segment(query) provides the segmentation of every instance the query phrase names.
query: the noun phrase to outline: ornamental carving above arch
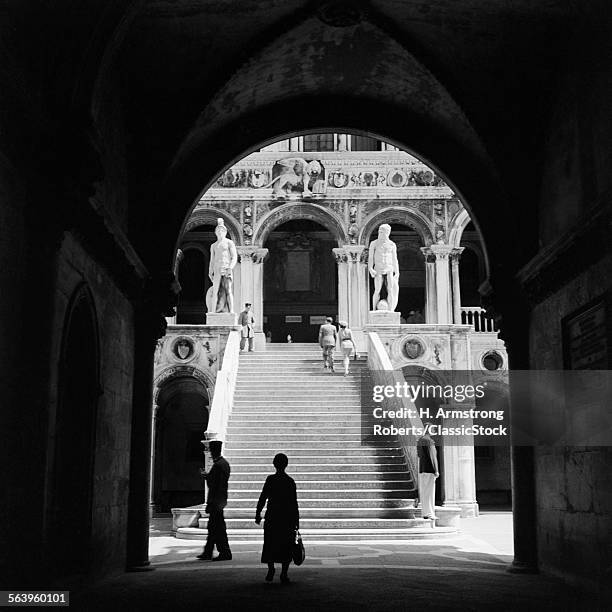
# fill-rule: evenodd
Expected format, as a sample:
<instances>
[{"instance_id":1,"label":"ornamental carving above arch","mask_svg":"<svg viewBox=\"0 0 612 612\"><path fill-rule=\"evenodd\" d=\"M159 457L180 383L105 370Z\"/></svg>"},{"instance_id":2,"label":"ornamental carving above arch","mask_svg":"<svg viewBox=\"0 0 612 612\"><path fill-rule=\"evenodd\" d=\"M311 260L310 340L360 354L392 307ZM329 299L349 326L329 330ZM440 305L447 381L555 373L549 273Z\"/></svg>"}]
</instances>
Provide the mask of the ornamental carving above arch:
<instances>
[{"instance_id":1,"label":"ornamental carving above arch","mask_svg":"<svg viewBox=\"0 0 612 612\"><path fill-rule=\"evenodd\" d=\"M307 219L317 222L332 233L339 246L343 245L349 242L348 232L342 219L333 211L320 205L309 203L288 203L274 209L260 218L257 224L253 238L253 243L263 245L272 231L281 224L294 219Z\"/></svg>"},{"instance_id":2,"label":"ornamental carving above arch","mask_svg":"<svg viewBox=\"0 0 612 612\"><path fill-rule=\"evenodd\" d=\"M169 381L175 378L191 378L195 379L203 385L207 392L211 401L214 393L214 381L210 375L192 366L186 366L176 365L165 369L155 379L153 383L154 389L153 400L153 404L157 405L159 394L164 385Z\"/></svg>"}]
</instances>

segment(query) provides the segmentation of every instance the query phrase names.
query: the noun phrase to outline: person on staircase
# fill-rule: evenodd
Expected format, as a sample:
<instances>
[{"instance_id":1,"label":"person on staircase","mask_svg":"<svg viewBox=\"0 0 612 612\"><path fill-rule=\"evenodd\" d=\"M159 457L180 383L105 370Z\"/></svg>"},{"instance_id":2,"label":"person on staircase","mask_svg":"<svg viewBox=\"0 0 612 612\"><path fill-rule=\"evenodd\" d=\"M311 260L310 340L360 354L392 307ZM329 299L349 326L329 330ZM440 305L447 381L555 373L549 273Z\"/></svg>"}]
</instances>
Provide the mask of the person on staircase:
<instances>
[{"instance_id":1,"label":"person on staircase","mask_svg":"<svg viewBox=\"0 0 612 612\"><path fill-rule=\"evenodd\" d=\"M330 317L326 317L326 323L320 326L319 335L319 343L323 353L323 363L324 369L328 369L332 372L334 372L333 354L336 345L337 335L336 327L333 324L333 319Z\"/></svg>"},{"instance_id":2,"label":"person on staircase","mask_svg":"<svg viewBox=\"0 0 612 612\"><path fill-rule=\"evenodd\" d=\"M299 528L299 512L295 482L285 471L288 464L288 458L284 453L278 453L272 461L277 473L267 477L256 508L255 522L259 525L262 519L261 513L267 502L264 524L264 541L261 558L261 563L267 563L268 569L265 579L268 583L273 580L275 572L275 563L282 563L280 578L281 582L286 583L290 582L288 575L288 568L292 558L292 548L295 541L296 532Z\"/></svg>"},{"instance_id":3,"label":"person on staircase","mask_svg":"<svg viewBox=\"0 0 612 612\"><path fill-rule=\"evenodd\" d=\"M208 487L208 495L205 510L209 517L207 526L208 532L207 540L202 553L196 557L202 560L224 561L232 559L232 554L229 546L223 510L227 504L228 494L228 484L230 473L230 466L227 460L221 455L222 449L222 441L214 440L208 444L213 461L213 465L205 477ZM215 544L219 553L213 560L212 554Z\"/></svg>"},{"instance_id":4,"label":"person on staircase","mask_svg":"<svg viewBox=\"0 0 612 612\"><path fill-rule=\"evenodd\" d=\"M248 351L253 353L254 331L255 318L251 310L252 305L249 303L245 303L245 309L240 314L238 323L241 325L241 330L240 351L244 351L248 339Z\"/></svg>"},{"instance_id":5,"label":"person on staircase","mask_svg":"<svg viewBox=\"0 0 612 612\"><path fill-rule=\"evenodd\" d=\"M357 352L351 329L348 327L348 323L345 321L339 321L340 330L339 333L340 347L343 353L344 376L348 376L349 372L349 359L352 351L356 360L357 356Z\"/></svg>"}]
</instances>

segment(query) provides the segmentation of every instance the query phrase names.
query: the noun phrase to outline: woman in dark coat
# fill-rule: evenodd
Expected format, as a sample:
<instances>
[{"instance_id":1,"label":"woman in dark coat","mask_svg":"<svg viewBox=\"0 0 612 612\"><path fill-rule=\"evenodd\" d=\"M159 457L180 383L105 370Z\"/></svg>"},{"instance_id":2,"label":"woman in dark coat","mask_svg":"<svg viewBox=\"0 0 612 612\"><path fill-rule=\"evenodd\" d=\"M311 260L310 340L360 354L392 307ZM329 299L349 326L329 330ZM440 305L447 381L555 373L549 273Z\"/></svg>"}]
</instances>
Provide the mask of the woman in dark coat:
<instances>
[{"instance_id":1,"label":"woman in dark coat","mask_svg":"<svg viewBox=\"0 0 612 612\"><path fill-rule=\"evenodd\" d=\"M260 524L262 518L261 513L267 501L264 525L264 543L260 562L268 564L268 571L265 581L272 582L275 572L274 562L282 563L282 571L280 577L281 582L289 582L288 574L288 568L292 558L292 548L295 541L295 533L299 526L299 512L298 508L295 481L284 472L288 464L288 459L285 454L279 453L274 457L273 464L276 469L276 473L267 477L257 505L255 523Z\"/></svg>"}]
</instances>

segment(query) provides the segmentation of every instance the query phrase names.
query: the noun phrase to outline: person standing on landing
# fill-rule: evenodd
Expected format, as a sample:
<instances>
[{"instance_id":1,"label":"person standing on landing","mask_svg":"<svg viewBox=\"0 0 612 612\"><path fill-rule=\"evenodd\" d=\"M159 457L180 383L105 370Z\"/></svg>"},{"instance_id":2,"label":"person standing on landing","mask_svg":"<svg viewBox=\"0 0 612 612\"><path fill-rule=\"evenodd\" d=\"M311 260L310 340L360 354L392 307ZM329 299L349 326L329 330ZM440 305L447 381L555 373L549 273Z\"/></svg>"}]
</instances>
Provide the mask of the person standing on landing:
<instances>
[{"instance_id":1,"label":"person standing on landing","mask_svg":"<svg viewBox=\"0 0 612 612\"><path fill-rule=\"evenodd\" d=\"M223 510L227 504L228 494L228 484L230 473L230 466L226 459L221 455L222 447L222 441L210 441L209 446L214 465L205 476L208 487L208 493L205 511L209 516L207 525L208 533L207 540L202 553L196 557L202 560L224 561L232 559L232 554L229 546ZM219 555L213 559L211 555L216 544Z\"/></svg>"},{"instance_id":2,"label":"person standing on landing","mask_svg":"<svg viewBox=\"0 0 612 612\"><path fill-rule=\"evenodd\" d=\"M424 434L417 440L417 451L419 462L419 497L421 502L422 516L425 519L435 520L435 482L439 475L439 470L436 451L435 444L429 433L431 425L430 423L424 423Z\"/></svg>"},{"instance_id":3,"label":"person standing on landing","mask_svg":"<svg viewBox=\"0 0 612 612\"><path fill-rule=\"evenodd\" d=\"M254 327L255 319L251 309L251 303L245 303L245 309L240 314L238 324L242 326L241 333L240 349L242 352L245 348L248 339L248 348L249 352L253 352L254 332Z\"/></svg>"},{"instance_id":4,"label":"person standing on landing","mask_svg":"<svg viewBox=\"0 0 612 612\"><path fill-rule=\"evenodd\" d=\"M344 375L348 377L349 371L349 358L352 352L354 352L356 360L357 355L356 346L353 339L352 332L348 326L348 323L344 321L340 321L339 324L340 328L339 335L340 345L343 355Z\"/></svg>"},{"instance_id":5,"label":"person standing on landing","mask_svg":"<svg viewBox=\"0 0 612 612\"><path fill-rule=\"evenodd\" d=\"M337 337L337 332L331 317L326 317L326 323L320 326L319 335L319 343L322 349L323 355L323 361L324 369L328 369L334 373L333 355Z\"/></svg>"}]
</instances>

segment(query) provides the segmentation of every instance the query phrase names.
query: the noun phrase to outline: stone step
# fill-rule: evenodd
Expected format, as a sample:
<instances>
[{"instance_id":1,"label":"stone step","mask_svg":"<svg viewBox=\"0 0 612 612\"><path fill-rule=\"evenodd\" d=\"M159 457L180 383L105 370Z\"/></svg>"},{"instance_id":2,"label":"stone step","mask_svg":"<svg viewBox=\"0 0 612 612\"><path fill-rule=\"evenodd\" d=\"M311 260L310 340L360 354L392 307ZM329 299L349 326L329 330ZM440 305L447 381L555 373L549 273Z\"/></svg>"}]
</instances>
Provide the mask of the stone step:
<instances>
[{"instance_id":1,"label":"stone step","mask_svg":"<svg viewBox=\"0 0 612 612\"><path fill-rule=\"evenodd\" d=\"M240 424L232 424L227 427L227 436L239 436L243 435L250 436L285 436L289 439L293 439L294 436L314 435L318 436L337 435L349 435L359 437L361 432L361 426L352 424L350 425L338 425L331 427L325 423L315 423L313 425L304 427L290 424L284 426L279 423L273 423L266 427L262 426L251 426Z\"/></svg>"},{"instance_id":2,"label":"stone step","mask_svg":"<svg viewBox=\"0 0 612 612\"><path fill-rule=\"evenodd\" d=\"M334 424L361 425L361 415L357 413L335 414L331 411L327 412L322 412L315 415L294 412L262 413L258 411L242 411L237 414L235 408L230 421L232 426L240 423L252 423L254 427L258 424L273 424L283 426L290 426L294 425L299 426L308 426L316 424L323 424L331 426Z\"/></svg>"},{"instance_id":3,"label":"stone step","mask_svg":"<svg viewBox=\"0 0 612 612\"><path fill-rule=\"evenodd\" d=\"M247 393L252 394L272 392L284 395L296 395L300 397L311 392L315 393L319 395L336 396L346 394L358 399L362 394L362 389L359 385L340 387L336 387L332 385L319 385L312 381L307 383L295 384L293 380L282 384L277 381L266 386L254 387L247 385L235 389L235 393L243 394ZM363 394L364 394L369 391L364 389Z\"/></svg>"},{"instance_id":4,"label":"stone step","mask_svg":"<svg viewBox=\"0 0 612 612\"><path fill-rule=\"evenodd\" d=\"M314 464L293 459L290 464L291 470L297 472L343 472L348 469L354 472L369 472L373 471L386 472L392 472L407 471L407 464L398 462L392 463L363 463L360 458L358 463L354 462L338 463L322 463ZM254 463L245 463L232 460L231 465L232 476L248 472L259 473L263 472L272 473L271 461Z\"/></svg>"},{"instance_id":5,"label":"stone step","mask_svg":"<svg viewBox=\"0 0 612 612\"><path fill-rule=\"evenodd\" d=\"M297 484L304 482L322 482L333 481L351 483L356 482L360 483L377 481L375 482L399 481L412 480L409 472L404 470L388 471L379 471L375 468L363 471L348 471L344 470L332 471L302 471L292 470L290 474ZM264 472L246 471L240 471L233 469L231 475L233 482L246 482L257 481L263 483L270 474L269 470Z\"/></svg>"},{"instance_id":6,"label":"stone step","mask_svg":"<svg viewBox=\"0 0 612 612\"><path fill-rule=\"evenodd\" d=\"M317 434L298 434L274 433L264 434L240 434L230 433L226 434L226 442L233 447L244 442L256 443L260 444L265 443L268 447L277 445L280 443L300 443L304 444L308 443L317 445L334 442L354 446L361 446L361 441L356 433L341 433L329 432Z\"/></svg>"},{"instance_id":7,"label":"stone step","mask_svg":"<svg viewBox=\"0 0 612 612\"><path fill-rule=\"evenodd\" d=\"M351 507L350 505L339 507L328 507L305 508L300 503L300 519L316 519L324 521L330 519L351 519L351 518L372 520L385 519L408 519L421 518L421 515L416 516L414 508L380 508L376 506L363 507ZM231 519L253 519L257 502L251 506L244 508L227 507L224 513L225 517Z\"/></svg>"},{"instance_id":8,"label":"stone step","mask_svg":"<svg viewBox=\"0 0 612 612\"><path fill-rule=\"evenodd\" d=\"M327 519L311 518L300 518L300 531L303 529L365 529L380 528L393 529L402 528L407 529L429 525L430 521L420 518L331 518ZM229 530L234 529L248 529L259 530L263 527L255 523L254 518L225 518L229 536ZM198 521L200 529L206 529L208 520L207 518L202 518Z\"/></svg>"},{"instance_id":9,"label":"stone step","mask_svg":"<svg viewBox=\"0 0 612 612\"><path fill-rule=\"evenodd\" d=\"M288 441L284 440L272 441L236 441L226 444L226 451L229 457L233 453L255 449L261 449L266 455L273 454L282 452L290 458L296 456L296 451L308 452L312 453L313 449L317 449L326 453L331 450L336 450L343 453L349 450L370 450L373 448L386 449L387 447L384 442L374 444L370 443L366 446L358 442L336 441L321 441L319 438L314 445L312 441Z\"/></svg>"},{"instance_id":10,"label":"stone step","mask_svg":"<svg viewBox=\"0 0 612 612\"><path fill-rule=\"evenodd\" d=\"M310 458L317 460L324 458L335 459L339 457L344 457L349 461L355 457L374 457L378 458L399 457L403 457L401 449L383 446L374 448L367 447L349 448L331 448L325 449L324 453L312 454L319 449L305 448L293 448L285 447L283 452L286 452L290 462L294 460L305 458ZM228 459L235 460L241 457L252 459L260 457L270 458L270 462L274 455L270 455L270 450L257 447L249 449L241 446L234 449L224 446L224 454Z\"/></svg>"},{"instance_id":11,"label":"stone step","mask_svg":"<svg viewBox=\"0 0 612 612\"><path fill-rule=\"evenodd\" d=\"M425 539L451 537L457 534L458 530L456 527L437 527L433 530L429 521L422 527L401 528L397 529L384 527L372 529L357 528L333 529L299 529L306 546L318 543L368 542L391 542L412 541ZM247 529L228 529L228 536L231 543L247 542L261 545L263 541L263 529L257 530L248 527ZM176 537L181 539L194 540L205 540L208 532L204 529L184 527L177 530Z\"/></svg>"},{"instance_id":12,"label":"stone step","mask_svg":"<svg viewBox=\"0 0 612 612\"><path fill-rule=\"evenodd\" d=\"M322 479L316 480L310 480L294 478L299 491L301 485L307 486L310 490L325 490L326 492L330 490L337 490L341 487L349 487L356 490L371 489L381 489L402 490L411 491L415 489L411 479L407 478L391 480L370 478L366 479L362 478L358 480L348 480L340 479L326 480ZM229 491L247 490L260 492L266 478L259 479L237 480L234 478L230 480L229 487Z\"/></svg>"},{"instance_id":13,"label":"stone step","mask_svg":"<svg viewBox=\"0 0 612 612\"><path fill-rule=\"evenodd\" d=\"M415 508L415 499L401 499L403 498L391 499L372 498L368 499L350 498L336 498L320 497L316 499L303 499L300 490L299 501L299 505L300 513L310 509L329 509L342 510L348 508L355 509L359 509L365 512L375 509L383 510L394 509L398 509L404 512L411 508L415 513L415 516L420 516L421 508ZM243 512L252 510L254 512L258 502L258 497L254 496L251 498L231 499L228 504L226 511L230 509Z\"/></svg>"},{"instance_id":14,"label":"stone step","mask_svg":"<svg viewBox=\"0 0 612 612\"><path fill-rule=\"evenodd\" d=\"M382 470L386 466L406 465L404 455L384 455L380 456L374 455L346 455L342 454L334 456L304 456L300 457L292 456L289 458L290 462L289 466L302 467L309 466L313 471L326 469L326 466L365 466L374 465L379 466ZM272 462L273 457L266 455L255 456L235 455L231 456L225 453L227 459L230 461L231 469L239 469L243 467L260 466L261 470L268 469L273 473Z\"/></svg>"},{"instance_id":15,"label":"stone step","mask_svg":"<svg viewBox=\"0 0 612 612\"><path fill-rule=\"evenodd\" d=\"M311 488L309 482L308 487L300 487L298 491L298 499L300 504L302 500L337 499L381 500L398 499L404 500L417 498L417 490L405 483L401 483L403 487L388 488L358 488L347 485L340 485L323 490L319 488ZM232 489L230 480L229 499L228 504L233 503L233 500L258 498L264 483L262 482L259 487L250 489L246 488Z\"/></svg>"},{"instance_id":16,"label":"stone step","mask_svg":"<svg viewBox=\"0 0 612 612\"><path fill-rule=\"evenodd\" d=\"M307 419L324 421L336 419L347 419L352 420L361 418L361 411L354 408L338 409L334 407L325 408L321 407L305 412L291 408L287 409L283 409L282 407L267 409L260 408L256 409L251 409L247 406L243 405L238 407L235 406L230 419L230 423L235 419L252 419L265 422L274 422L278 420Z\"/></svg>"}]
</instances>

